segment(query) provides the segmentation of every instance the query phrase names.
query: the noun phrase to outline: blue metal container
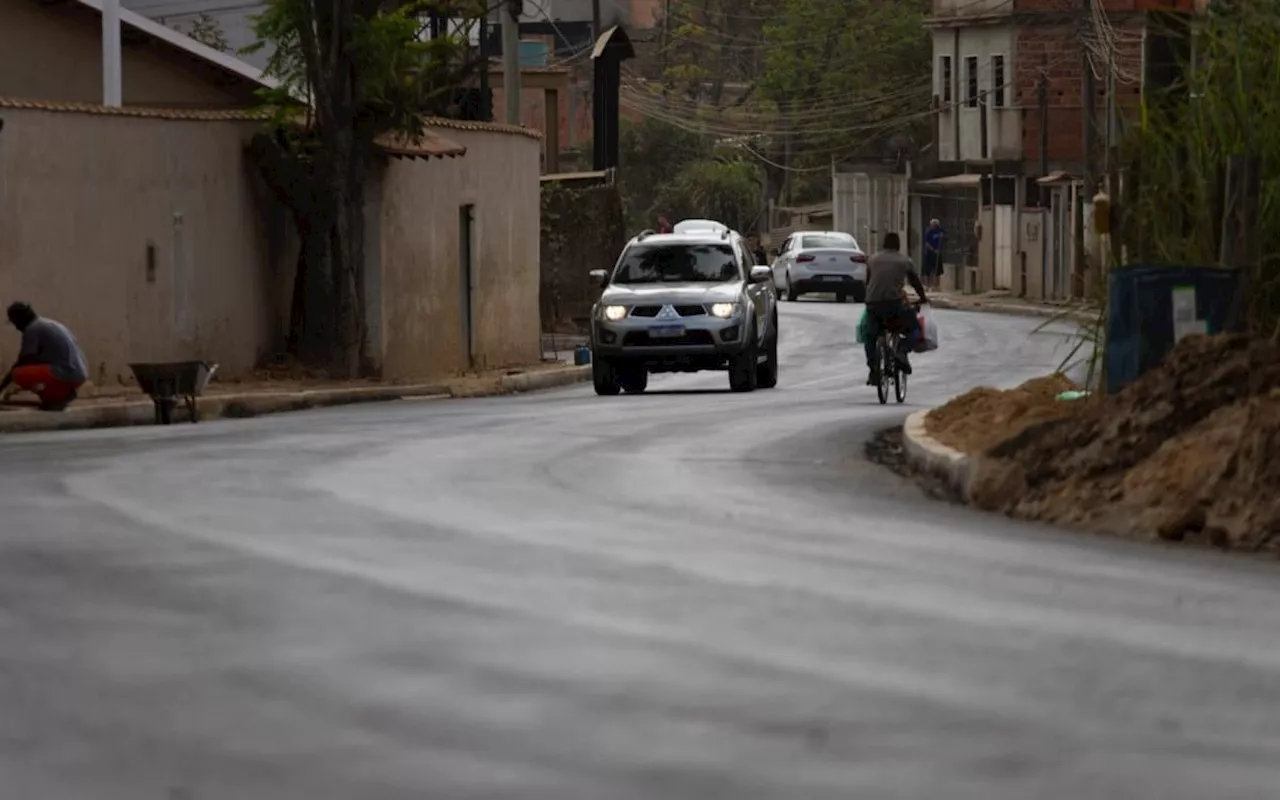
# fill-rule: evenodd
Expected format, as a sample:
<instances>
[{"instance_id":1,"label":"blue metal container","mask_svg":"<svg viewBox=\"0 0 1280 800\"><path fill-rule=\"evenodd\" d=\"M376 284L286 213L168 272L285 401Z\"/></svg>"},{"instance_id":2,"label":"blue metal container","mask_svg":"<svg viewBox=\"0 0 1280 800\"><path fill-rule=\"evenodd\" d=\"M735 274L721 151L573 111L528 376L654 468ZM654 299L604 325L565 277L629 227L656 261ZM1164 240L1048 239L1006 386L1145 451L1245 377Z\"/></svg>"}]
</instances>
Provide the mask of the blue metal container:
<instances>
[{"instance_id":1,"label":"blue metal container","mask_svg":"<svg viewBox=\"0 0 1280 800\"><path fill-rule=\"evenodd\" d=\"M1107 392L1114 394L1160 362L1178 340L1193 333L1214 334L1225 330L1239 279L1238 271L1212 267L1158 267L1133 266L1113 269L1110 274L1104 358Z\"/></svg>"},{"instance_id":2,"label":"blue metal container","mask_svg":"<svg viewBox=\"0 0 1280 800\"><path fill-rule=\"evenodd\" d=\"M591 351L588 345L584 344L580 344L575 347L574 354L574 364L577 366L585 366L591 364Z\"/></svg>"}]
</instances>

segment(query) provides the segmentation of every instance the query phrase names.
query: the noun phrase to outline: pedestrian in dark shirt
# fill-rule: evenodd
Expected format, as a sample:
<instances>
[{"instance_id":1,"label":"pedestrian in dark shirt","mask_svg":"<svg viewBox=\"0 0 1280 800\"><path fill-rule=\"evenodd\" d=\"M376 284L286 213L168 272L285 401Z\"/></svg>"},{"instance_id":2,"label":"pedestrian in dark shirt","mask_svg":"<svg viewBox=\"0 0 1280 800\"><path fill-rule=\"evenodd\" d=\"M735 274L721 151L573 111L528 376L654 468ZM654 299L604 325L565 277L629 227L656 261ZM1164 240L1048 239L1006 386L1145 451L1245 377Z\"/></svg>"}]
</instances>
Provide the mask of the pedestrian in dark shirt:
<instances>
[{"instance_id":1,"label":"pedestrian in dark shirt","mask_svg":"<svg viewBox=\"0 0 1280 800\"><path fill-rule=\"evenodd\" d=\"M656 232L660 234L668 234L673 233L673 226L665 215L658 218L658 227Z\"/></svg>"},{"instance_id":2,"label":"pedestrian in dark shirt","mask_svg":"<svg viewBox=\"0 0 1280 800\"><path fill-rule=\"evenodd\" d=\"M87 380L87 364L83 353L71 332L59 322L41 317L26 303L17 302L10 305L7 310L8 319L22 335L20 352L17 360L0 383L0 394L11 385L38 395L42 410L61 411L76 398L78 388Z\"/></svg>"},{"instance_id":3,"label":"pedestrian in dark shirt","mask_svg":"<svg viewBox=\"0 0 1280 800\"><path fill-rule=\"evenodd\" d=\"M944 232L939 219L931 219L928 230L924 233L924 250L922 262L922 277L927 287L931 289L938 289L943 272L941 251L944 236Z\"/></svg>"}]
</instances>

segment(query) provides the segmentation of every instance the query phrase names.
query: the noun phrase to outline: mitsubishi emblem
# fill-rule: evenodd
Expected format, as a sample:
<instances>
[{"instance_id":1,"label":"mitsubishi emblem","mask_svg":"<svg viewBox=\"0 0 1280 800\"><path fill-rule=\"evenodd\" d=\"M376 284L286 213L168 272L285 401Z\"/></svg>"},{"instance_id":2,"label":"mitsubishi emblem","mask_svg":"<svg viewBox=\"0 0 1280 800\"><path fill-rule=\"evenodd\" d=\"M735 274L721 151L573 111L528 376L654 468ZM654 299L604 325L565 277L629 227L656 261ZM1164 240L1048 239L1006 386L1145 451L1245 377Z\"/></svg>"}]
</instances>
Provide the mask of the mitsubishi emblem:
<instances>
[{"instance_id":1,"label":"mitsubishi emblem","mask_svg":"<svg viewBox=\"0 0 1280 800\"><path fill-rule=\"evenodd\" d=\"M675 318L679 316L674 308L670 305L664 305L657 316L661 319L668 319Z\"/></svg>"}]
</instances>

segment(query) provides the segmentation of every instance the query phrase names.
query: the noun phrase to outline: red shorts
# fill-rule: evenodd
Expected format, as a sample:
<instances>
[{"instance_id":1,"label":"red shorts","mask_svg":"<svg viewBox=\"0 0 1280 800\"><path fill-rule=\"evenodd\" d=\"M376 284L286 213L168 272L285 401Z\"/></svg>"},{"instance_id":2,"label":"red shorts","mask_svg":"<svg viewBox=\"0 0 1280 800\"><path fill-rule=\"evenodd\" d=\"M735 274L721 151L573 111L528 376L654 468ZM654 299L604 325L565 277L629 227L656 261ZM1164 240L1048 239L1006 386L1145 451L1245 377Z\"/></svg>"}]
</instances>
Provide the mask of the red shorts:
<instances>
[{"instance_id":1,"label":"red shorts","mask_svg":"<svg viewBox=\"0 0 1280 800\"><path fill-rule=\"evenodd\" d=\"M61 404L69 401L82 382L69 382L57 378L48 364L34 364L14 368L12 372L12 383L21 389L32 392L38 395L43 404Z\"/></svg>"}]
</instances>

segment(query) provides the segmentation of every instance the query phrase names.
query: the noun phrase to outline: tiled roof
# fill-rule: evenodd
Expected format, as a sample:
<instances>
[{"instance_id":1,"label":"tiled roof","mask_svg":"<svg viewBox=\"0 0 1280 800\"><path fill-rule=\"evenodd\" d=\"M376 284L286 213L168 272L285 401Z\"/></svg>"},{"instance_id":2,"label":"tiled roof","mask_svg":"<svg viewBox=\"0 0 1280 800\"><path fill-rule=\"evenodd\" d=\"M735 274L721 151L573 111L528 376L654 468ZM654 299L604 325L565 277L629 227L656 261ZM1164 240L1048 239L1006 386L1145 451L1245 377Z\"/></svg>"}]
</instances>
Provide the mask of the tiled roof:
<instances>
[{"instance_id":1,"label":"tiled roof","mask_svg":"<svg viewBox=\"0 0 1280 800\"><path fill-rule=\"evenodd\" d=\"M92 103L25 99L0 96L0 109L30 110L185 121L252 121L269 119L269 113L258 109L202 109L160 108L136 106L110 107ZM470 131L483 131L520 135L539 140L543 137L541 132L533 129L503 124L458 120L428 116L423 121L426 127Z\"/></svg>"},{"instance_id":2,"label":"tiled roof","mask_svg":"<svg viewBox=\"0 0 1280 800\"><path fill-rule=\"evenodd\" d=\"M386 134L378 138L376 144L383 152L391 156L405 158L455 157L465 155L467 151L467 147L426 129L415 141L399 134Z\"/></svg>"},{"instance_id":3,"label":"tiled roof","mask_svg":"<svg viewBox=\"0 0 1280 800\"><path fill-rule=\"evenodd\" d=\"M520 135L540 141L543 137L541 132L535 129L512 125L499 123L459 120L435 117L424 118L424 123L430 127L470 131L482 131Z\"/></svg>"},{"instance_id":4,"label":"tiled roof","mask_svg":"<svg viewBox=\"0 0 1280 800\"><path fill-rule=\"evenodd\" d=\"M246 121L265 120L269 118L268 113L255 109L202 109L158 108L134 106L110 107L92 103L40 100L0 97L0 109L32 110L54 112L190 121Z\"/></svg>"}]
</instances>

